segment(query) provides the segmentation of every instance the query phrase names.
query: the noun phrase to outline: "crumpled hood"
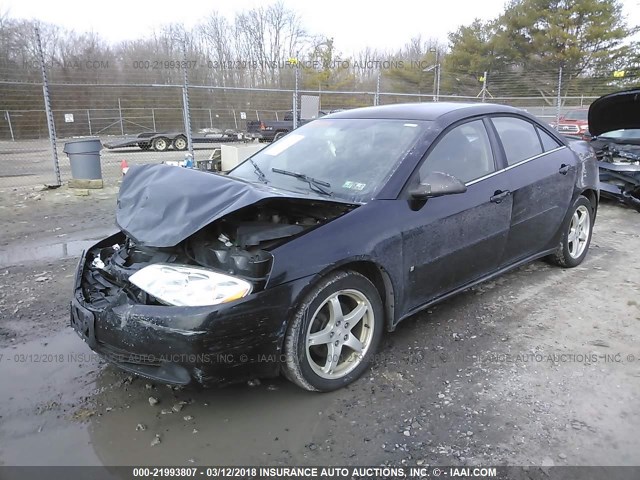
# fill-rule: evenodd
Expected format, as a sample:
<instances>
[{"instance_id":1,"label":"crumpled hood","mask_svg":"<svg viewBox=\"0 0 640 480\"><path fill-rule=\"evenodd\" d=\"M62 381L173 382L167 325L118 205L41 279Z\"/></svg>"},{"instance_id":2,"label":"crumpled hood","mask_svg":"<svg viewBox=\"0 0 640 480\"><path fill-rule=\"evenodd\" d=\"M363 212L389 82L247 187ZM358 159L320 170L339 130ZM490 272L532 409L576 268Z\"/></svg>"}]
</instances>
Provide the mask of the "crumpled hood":
<instances>
[{"instance_id":1,"label":"crumpled hood","mask_svg":"<svg viewBox=\"0 0 640 480\"><path fill-rule=\"evenodd\" d=\"M120 189L117 203L116 222L119 228L140 245L155 247L172 247L214 221L242 208L272 198L287 198L308 200L309 202L348 203L337 200L327 200L321 197L296 193L245 182L225 176L179 167L156 164L131 167L125 176Z\"/></svg>"},{"instance_id":2,"label":"crumpled hood","mask_svg":"<svg viewBox=\"0 0 640 480\"><path fill-rule=\"evenodd\" d=\"M633 89L603 96L594 101L589 108L588 117L589 131L591 135L596 136L616 130L625 129L640 129L640 89Z\"/></svg>"}]
</instances>

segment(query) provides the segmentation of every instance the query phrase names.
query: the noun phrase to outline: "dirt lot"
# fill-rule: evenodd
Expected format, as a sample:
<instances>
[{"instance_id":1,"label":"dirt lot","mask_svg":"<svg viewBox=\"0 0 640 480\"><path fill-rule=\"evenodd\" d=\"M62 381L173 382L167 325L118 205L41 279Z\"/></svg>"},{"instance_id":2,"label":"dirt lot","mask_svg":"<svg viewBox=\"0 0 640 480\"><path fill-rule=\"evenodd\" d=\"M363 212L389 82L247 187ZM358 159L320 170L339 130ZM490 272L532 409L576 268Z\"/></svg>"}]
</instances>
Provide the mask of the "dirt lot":
<instances>
[{"instance_id":1,"label":"dirt lot","mask_svg":"<svg viewBox=\"0 0 640 480\"><path fill-rule=\"evenodd\" d=\"M349 388L329 394L306 393L279 379L209 391L192 388L176 390L119 372L97 359L67 326L67 307L76 257L85 244L114 228L115 187L83 198L73 196L64 187L55 191L9 192L0 199L0 372L0 465L99 464L316 464L560 465L631 465L638 464L640 415L640 217L636 212L613 204L602 204L587 261L577 269L563 270L539 261L471 290L404 322L395 333L388 335L371 371ZM150 396L160 401L152 407Z\"/></svg>"}]
</instances>

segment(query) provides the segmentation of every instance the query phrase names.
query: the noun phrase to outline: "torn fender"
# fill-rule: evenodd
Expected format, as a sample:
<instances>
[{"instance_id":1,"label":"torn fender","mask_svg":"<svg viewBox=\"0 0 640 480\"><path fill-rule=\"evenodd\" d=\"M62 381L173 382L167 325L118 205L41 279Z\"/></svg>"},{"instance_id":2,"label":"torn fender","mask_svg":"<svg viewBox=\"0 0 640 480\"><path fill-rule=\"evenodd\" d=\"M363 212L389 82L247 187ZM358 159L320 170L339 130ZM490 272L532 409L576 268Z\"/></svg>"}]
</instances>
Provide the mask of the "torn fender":
<instances>
[{"instance_id":1,"label":"torn fender","mask_svg":"<svg viewBox=\"0 0 640 480\"><path fill-rule=\"evenodd\" d=\"M116 222L119 228L139 245L162 248L174 246L216 220L243 208L262 201L275 198L286 198L307 200L311 202L348 203L335 199L329 200L311 193L307 194L275 189L262 184L250 183L232 177L172 166L157 164L131 167L122 183L117 202Z\"/></svg>"}]
</instances>

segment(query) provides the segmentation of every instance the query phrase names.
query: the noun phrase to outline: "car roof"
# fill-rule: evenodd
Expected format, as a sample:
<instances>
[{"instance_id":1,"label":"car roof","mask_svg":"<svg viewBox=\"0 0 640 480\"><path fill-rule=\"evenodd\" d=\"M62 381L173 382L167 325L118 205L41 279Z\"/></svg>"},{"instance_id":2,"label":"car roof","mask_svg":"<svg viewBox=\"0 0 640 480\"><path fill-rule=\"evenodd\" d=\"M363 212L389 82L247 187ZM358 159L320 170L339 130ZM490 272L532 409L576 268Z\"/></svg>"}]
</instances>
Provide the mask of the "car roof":
<instances>
[{"instance_id":1,"label":"car roof","mask_svg":"<svg viewBox=\"0 0 640 480\"><path fill-rule=\"evenodd\" d=\"M497 113L524 113L523 110L512 107L501 105L485 103L430 102L426 103L409 103L357 108L331 114L322 118L386 119L419 120L433 121L447 114L458 113L460 118L470 116Z\"/></svg>"}]
</instances>

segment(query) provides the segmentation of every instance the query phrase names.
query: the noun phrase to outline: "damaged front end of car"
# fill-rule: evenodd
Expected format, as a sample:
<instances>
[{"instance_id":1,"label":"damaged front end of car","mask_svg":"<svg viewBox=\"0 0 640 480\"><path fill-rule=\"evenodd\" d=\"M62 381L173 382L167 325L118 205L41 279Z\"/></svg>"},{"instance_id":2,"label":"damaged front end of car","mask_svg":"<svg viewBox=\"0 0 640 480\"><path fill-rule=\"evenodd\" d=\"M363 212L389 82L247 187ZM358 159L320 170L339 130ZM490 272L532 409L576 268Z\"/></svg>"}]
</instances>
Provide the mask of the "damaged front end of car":
<instances>
[{"instance_id":1,"label":"damaged front end of car","mask_svg":"<svg viewBox=\"0 0 640 480\"><path fill-rule=\"evenodd\" d=\"M598 158L598 163L600 174L601 192L605 194L620 200L632 207L640 211L640 145L636 146L621 144L612 141L606 143L596 151Z\"/></svg>"},{"instance_id":2,"label":"damaged front end of car","mask_svg":"<svg viewBox=\"0 0 640 480\"><path fill-rule=\"evenodd\" d=\"M71 309L71 324L91 348L121 368L155 380L182 385L192 382L221 384L252 377L277 375L279 367L277 359L291 304L310 279L303 279L278 285L270 277L274 248L352 210L354 205L273 191L214 174L158 165L132 168L122 186L118 202L117 223L121 231L105 239L86 251L79 263Z\"/></svg>"},{"instance_id":3,"label":"damaged front end of car","mask_svg":"<svg viewBox=\"0 0 640 480\"><path fill-rule=\"evenodd\" d=\"M590 132L593 137L591 144L597 154L600 180L600 186L602 194L618 200L640 211L640 90L636 89L606 95L596 100L589 109L589 120Z\"/></svg>"}]
</instances>

